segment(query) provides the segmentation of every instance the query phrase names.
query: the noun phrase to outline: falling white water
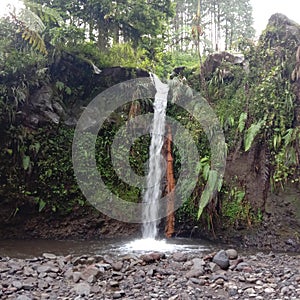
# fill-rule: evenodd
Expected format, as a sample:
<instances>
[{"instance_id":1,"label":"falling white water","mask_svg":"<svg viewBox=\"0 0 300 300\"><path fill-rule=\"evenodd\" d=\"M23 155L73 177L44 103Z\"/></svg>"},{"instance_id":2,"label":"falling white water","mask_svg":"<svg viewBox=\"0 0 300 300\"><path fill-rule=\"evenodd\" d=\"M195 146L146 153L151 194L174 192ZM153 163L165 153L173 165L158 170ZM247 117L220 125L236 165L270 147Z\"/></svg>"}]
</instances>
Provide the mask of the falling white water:
<instances>
[{"instance_id":1,"label":"falling white water","mask_svg":"<svg viewBox=\"0 0 300 300\"><path fill-rule=\"evenodd\" d=\"M143 212L143 239L155 239L159 230L157 228L158 220L159 200L161 196L161 180L163 173L163 160L161 152L164 142L165 124L166 114L167 98L169 89L168 85L161 82L156 75L151 74L156 90L154 105L154 115L151 134L151 140L149 152L149 171L147 177L147 185L143 200L145 204Z\"/></svg>"}]
</instances>

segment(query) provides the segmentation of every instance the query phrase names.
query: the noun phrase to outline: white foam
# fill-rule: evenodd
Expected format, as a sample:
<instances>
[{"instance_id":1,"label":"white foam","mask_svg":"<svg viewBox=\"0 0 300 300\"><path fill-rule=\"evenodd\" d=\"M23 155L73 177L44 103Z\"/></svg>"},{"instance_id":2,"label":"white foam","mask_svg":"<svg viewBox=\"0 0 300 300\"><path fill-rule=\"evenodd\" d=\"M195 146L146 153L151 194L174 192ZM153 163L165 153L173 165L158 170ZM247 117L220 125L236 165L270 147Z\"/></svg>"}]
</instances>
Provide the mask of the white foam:
<instances>
[{"instance_id":1,"label":"white foam","mask_svg":"<svg viewBox=\"0 0 300 300\"><path fill-rule=\"evenodd\" d=\"M165 240L159 240L150 238L146 238L144 239L138 239L130 242L122 246L120 250L125 251L130 251L147 252L151 251L164 252L187 251L192 251L196 249L201 250L207 250L207 248L202 245L198 245L176 244L169 243Z\"/></svg>"}]
</instances>

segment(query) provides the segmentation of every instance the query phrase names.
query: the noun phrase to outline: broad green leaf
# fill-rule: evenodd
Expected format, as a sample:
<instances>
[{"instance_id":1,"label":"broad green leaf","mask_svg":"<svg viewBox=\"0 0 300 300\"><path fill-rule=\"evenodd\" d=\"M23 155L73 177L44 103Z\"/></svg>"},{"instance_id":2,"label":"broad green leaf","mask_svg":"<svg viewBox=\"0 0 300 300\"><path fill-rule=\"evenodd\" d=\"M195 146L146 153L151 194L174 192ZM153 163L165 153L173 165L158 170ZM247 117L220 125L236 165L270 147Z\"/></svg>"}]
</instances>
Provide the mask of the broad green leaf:
<instances>
[{"instance_id":1,"label":"broad green leaf","mask_svg":"<svg viewBox=\"0 0 300 300\"><path fill-rule=\"evenodd\" d=\"M250 127L247 131L245 138L245 151L248 151L250 149L255 138L259 132L263 123L263 121L260 121L260 122L253 124Z\"/></svg>"},{"instance_id":2,"label":"broad green leaf","mask_svg":"<svg viewBox=\"0 0 300 300\"><path fill-rule=\"evenodd\" d=\"M41 199L39 201L39 212L41 212L44 208L46 206L46 202Z\"/></svg>"},{"instance_id":3,"label":"broad green leaf","mask_svg":"<svg viewBox=\"0 0 300 300\"><path fill-rule=\"evenodd\" d=\"M25 171L28 170L28 169L30 165L30 157L28 156L24 156L23 159L23 168Z\"/></svg>"},{"instance_id":4,"label":"broad green leaf","mask_svg":"<svg viewBox=\"0 0 300 300\"><path fill-rule=\"evenodd\" d=\"M218 172L214 170L209 171L209 175L205 190L204 191L201 196L199 203L199 207L197 216L198 220L200 218L202 214L204 209L207 205L212 199L215 191L218 189L219 185L220 178Z\"/></svg>"},{"instance_id":5,"label":"broad green leaf","mask_svg":"<svg viewBox=\"0 0 300 300\"><path fill-rule=\"evenodd\" d=\"M239 119L238 126L239 132L243 132L245 127L245 125L247 118L247 113L243 112L243 114L242 112Z\"/></svg>"}]
</instances>

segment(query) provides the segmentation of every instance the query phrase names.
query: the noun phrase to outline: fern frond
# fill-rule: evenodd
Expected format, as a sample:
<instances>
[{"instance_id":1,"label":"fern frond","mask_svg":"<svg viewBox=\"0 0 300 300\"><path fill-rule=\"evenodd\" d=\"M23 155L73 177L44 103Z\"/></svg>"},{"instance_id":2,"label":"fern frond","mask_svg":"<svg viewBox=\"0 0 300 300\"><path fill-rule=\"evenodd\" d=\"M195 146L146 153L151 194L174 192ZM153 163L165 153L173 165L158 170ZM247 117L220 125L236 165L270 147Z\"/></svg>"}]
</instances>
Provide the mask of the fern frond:
<instances>
[{"instance_id":1,"label":"fern frond","mask_svg":"<svg viewBox=\"0 0 300 300\"><path fill-rule=\"evenodd\" d=\"M244 112L242 113L241 113L238 123L238 129L240 133L244 131L242 130L244 130L247 118L247 114L248 113Z\"/></svg>"},{"instance_id":2,"label":"fern frond","mask_svg":"<svg viewBox=\"0 0 300 300\"><path fill-rule=\"evenodd\" d=\"M287 130L286 131L286 132L283 138L285 142L285 146L287 146L291 143L294 130L295 129L291 128Z\"/></svg>"},{"instance_id":3,"label":"fern frond","mask_svg":"<svg viewBox=\"0 0 300 300\"><path fill-rule=\"evenodd\" d=\"M30 10L25 8L21 10L19 16L18 14L18 19L23 23L25 27L29 29L30 31L43 32L45 29L46 28L43 22L40 18L40 17Z\"/></svg>"},{"instance_id":4,"label":"fern frond","mask_svg":"<svg viewBox=\"0 0 300 300\"><path fill-rule=\"evenodd\" d=\"M27 0L24 0L24 5L25 3L26 8L38 16L42 21L42 22L48 24L46 23L52 22L58 26L61 26L64 22L61 16L58 11L54 9L47 6L44 6L40 4L31 2Z\"/></svg>"},{"instance_id":5,"label":"fern frond","mask_svg":"<svg viewBox=\"0 0 300 300\"><path fill-rule=\"evenodd\" d=\"M31 44L33 48L37 50L43 54L47 55L48 52L47 51L45 43L43 39L38 32L28 29L30 28L25 28L22 35L22 38L30 44Z\"/></svg>"},{"instance_id":6,"label":"fern frond","mask_svg":"<svg viewBox=\"0 0 300 300\"><path fill-rule=\"evenodd\" d=\"M246 134L244 144L245 142L245 151L248 151L250 149L253 142L255 138L259 132L262 126L264 121L262 120L257 123L252 124L249 129L248 129Z\"/></svg>"}]
</instances>

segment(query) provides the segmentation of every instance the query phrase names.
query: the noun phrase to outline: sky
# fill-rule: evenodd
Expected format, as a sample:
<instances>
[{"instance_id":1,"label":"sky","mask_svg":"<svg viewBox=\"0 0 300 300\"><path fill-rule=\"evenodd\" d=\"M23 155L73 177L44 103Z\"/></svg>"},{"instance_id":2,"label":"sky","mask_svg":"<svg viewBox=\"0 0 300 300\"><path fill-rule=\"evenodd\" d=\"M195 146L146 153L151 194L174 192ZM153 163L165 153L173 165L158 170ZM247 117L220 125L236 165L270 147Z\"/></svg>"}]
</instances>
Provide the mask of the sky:
<instances>
[{"instance_id":1,"label":"sky","mask_svg":"<svg viewBox=\"0 0 300 300\"><path fill-rule=\"evenodd\" d=\"M300 0L250 0L253 8L254 26L256 30L256 35L258 36L266 26L271 15L275 13L283 13L289 18L295 21L300 24ZM4 13L7 4L15 4L19 2L18 0L0 0L0 15Z\"/></svg>"}]
</instances>

